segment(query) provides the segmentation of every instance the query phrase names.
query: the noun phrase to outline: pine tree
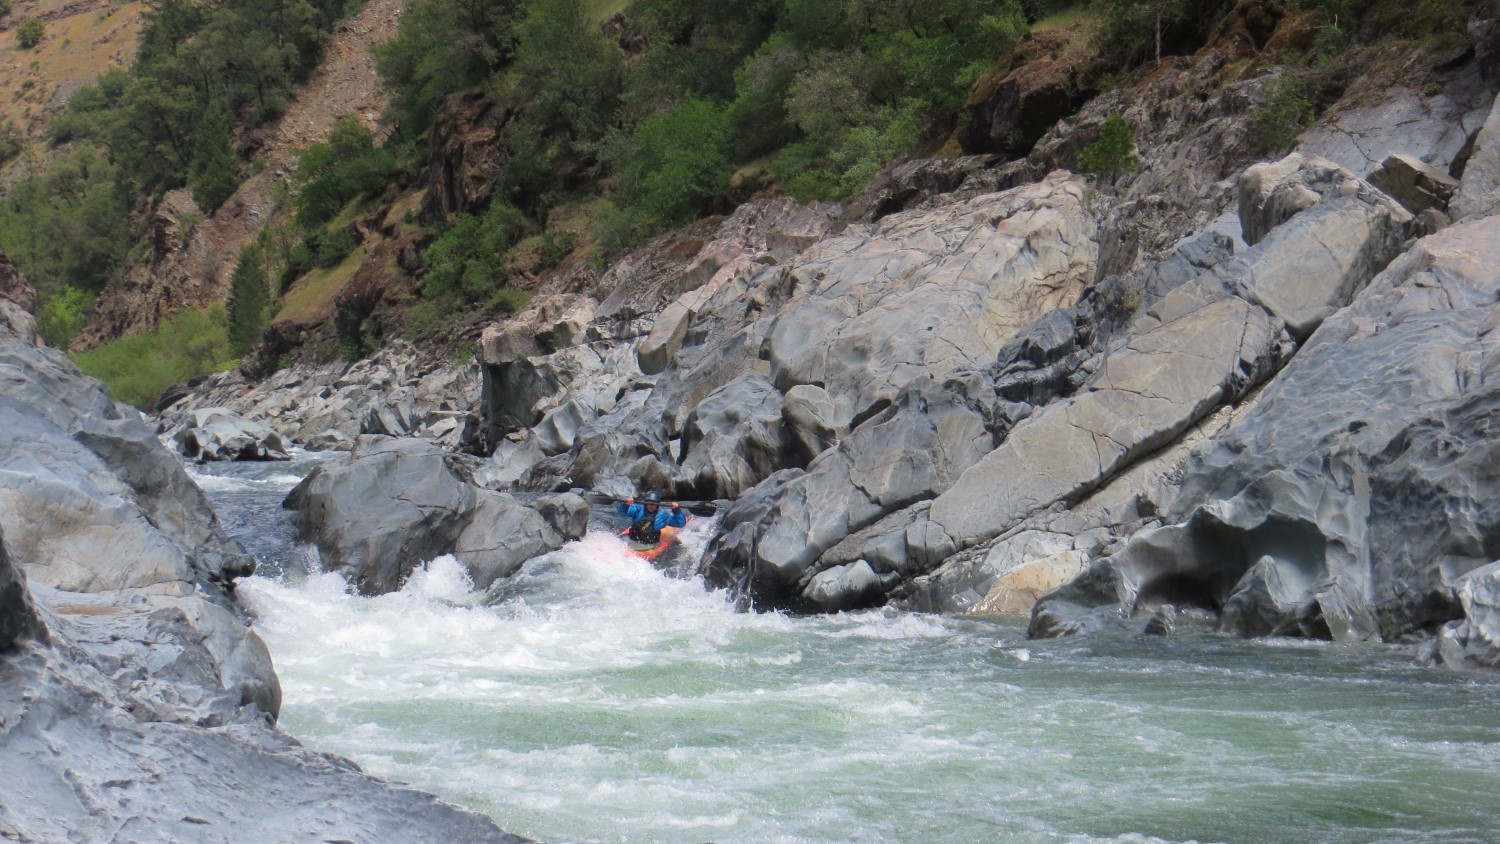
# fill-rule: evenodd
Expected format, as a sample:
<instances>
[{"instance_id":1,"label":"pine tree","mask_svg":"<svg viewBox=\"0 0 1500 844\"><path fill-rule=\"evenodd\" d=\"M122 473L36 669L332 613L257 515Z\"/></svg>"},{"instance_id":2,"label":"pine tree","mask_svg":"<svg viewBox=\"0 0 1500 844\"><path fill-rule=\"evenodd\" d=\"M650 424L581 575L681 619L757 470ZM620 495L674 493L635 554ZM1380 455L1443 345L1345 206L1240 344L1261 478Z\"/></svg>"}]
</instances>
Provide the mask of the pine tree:
<instances>
[{"instance_id":1,"label":"pine tree","mask_svg":"<svg viewBox=\"0 0 1500 844\"><path fill-rule=\"evenodd\" d=\"M199 123L188 175L188 186L198 204L207 212L212 212L235 191L239 183L238 164L232 145L228 109L222 100L214 100Z\"/></svg>"},{"instance_id":2,"label":"pine tree","mask_svg":"<svg viewBox=\"0 0 1500 844\"><path fill-rule=\"evenodd\" d=\"M232 276L229 298L227 303L229 343L234 354L243 356L261 340L270 316L270 296L269 277L266 271L263 245L259 240L246 248Z\"/></svg>"},{"instance_id":3,"label":"pine tree","mask_svg":"<svg viewBox=\"0 0 1500 844\"><path fill-rule=\"evenodd\" d=\"M1133 172L1137 167L1136 145L1129 125L1119 113L1113 113L1102 123L1097 141L1080 150L1078 158L1080 169L1087 173L1110 176L1111 182L1119 172Z\"/></svg>"}]
</instances>

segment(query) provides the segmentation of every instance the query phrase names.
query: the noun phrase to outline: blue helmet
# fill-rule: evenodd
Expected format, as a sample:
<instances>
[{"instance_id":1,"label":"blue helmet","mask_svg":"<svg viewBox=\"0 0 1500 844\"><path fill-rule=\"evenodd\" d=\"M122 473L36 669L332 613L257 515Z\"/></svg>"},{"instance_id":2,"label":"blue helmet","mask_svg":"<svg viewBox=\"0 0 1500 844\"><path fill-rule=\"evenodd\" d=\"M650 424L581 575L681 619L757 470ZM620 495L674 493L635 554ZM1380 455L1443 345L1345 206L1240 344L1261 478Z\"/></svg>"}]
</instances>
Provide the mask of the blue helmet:
<instances>
[{"instance_id":1,"label":"blue helmet","mask_svg":"<svg viewBox=\"0 0 1500 844\"><path fill-rule=\"evenodd\" d=\"M659 492L653 490L644 495L644 501L648 503L661 503L662 498Z\"/></svg>"}]
</instances>

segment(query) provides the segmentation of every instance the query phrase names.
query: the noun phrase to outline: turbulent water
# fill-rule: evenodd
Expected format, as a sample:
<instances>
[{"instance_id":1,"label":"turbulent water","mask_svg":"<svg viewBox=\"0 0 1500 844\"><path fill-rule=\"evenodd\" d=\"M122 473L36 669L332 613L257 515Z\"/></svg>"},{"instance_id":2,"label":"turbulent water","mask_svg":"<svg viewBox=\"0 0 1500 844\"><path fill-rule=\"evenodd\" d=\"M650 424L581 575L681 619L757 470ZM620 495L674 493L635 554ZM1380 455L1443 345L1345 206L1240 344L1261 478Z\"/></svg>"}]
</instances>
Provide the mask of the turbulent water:
<instances>
[{"instance_id":1,"label":"turbulent water","mask_svg":"<svg viewBox=\"0 0 1500 844\"><path fill-rule=\"evenodd\" d=\"M1250 642L1208 635L1027 641L1022 624L877 612L818 618L735 613L724 596L655 570L603 530L527 566L487 595L473 589L452 557L429 562L398 595L352 596L338 577L317 572L315 553L294 543L280 499L312 461L296 463L216 468L200 479L228 527L267 562L263 573L240 586L283 681L283 727L312 747L346 755L376 775L407 782L489 815L509 831L550 841L704 842L829 841L957 842L1114 840L1227 841L1487 841L1500 834L1500 681L1419 666L1406 650L1284 640ZM688 545L702 544L709 526L700 522L688 530Z\"/></svg>"}]
</instances>

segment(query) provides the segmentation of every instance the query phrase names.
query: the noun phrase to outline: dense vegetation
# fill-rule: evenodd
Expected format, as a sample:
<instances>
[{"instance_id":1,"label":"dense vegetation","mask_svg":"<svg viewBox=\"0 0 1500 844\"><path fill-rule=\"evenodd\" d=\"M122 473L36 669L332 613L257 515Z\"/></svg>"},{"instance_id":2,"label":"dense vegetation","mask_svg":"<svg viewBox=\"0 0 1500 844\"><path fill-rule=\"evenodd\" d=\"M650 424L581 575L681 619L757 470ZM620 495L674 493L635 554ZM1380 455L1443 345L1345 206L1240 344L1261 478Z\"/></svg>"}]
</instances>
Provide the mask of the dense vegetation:
<instances>
[{"instance_id":1,"label":"dense vegetation","mask_svg":"<svg viewBox=\"0 0 1500 844\"><path fill-rule=\"evenodd\" d=\"M318 63L322 43L350 0L224 0L214 3L162 0L150 6L132 70L111 70L72 96L65 111L50 126L50 141L68 149L45 170L33 172L8 191L0 205L0 249L9 254L37 288L41 301L40 325L49 342L64 346L82 323L95 293L120 271L133 233L126 226L137 197L159 198L166 190L187 185L205 210L211 210L231 194L240 181L240 158L233 146L233 127L254 128L281 112L294 86Z\"/></svg>"},{"instance_id":2,"label":"dense vegetation","mask_svg":"<svg viewBox=\"0 0 1500 844\"><path fill-rule=\"evenodd\" d=\"M398 36L378 51L378 68L395 93L394 124L404 137L418 137L430 127L446 96L477 88L514 102L519 116L504 128L508 162L498 197L540 223L552 207L605 174L614 176L613 208L599 226L606 250L732 204L735 171L746 168L781 181L790 192L804 199L842 197L856 189L893 157L943 137L975 78L1026 31L1025 12L1017 0L753 0L730 4L697 0L638 0L608 26L600 27L601 4L578 0L419 0L403 19Z\"/></svg>"},{"instance_id":3,"label":"dense vegetation","mask_svg":"<svg viewBox=\"0 0 1500 844\"><path fill-rule=\"evenodd\" d=\"M804 200L846 198L896 156L938 149L957 123L974 83L1038 21L1057 15L1092 19L1093 40L1121 79L1132 67L1200 47L1232 4L1225 0L627 0L410 0L395 38L377 48L377 68L393 96L384 144L351 117L339 121L325 140L306 149L270 227L239 257L226 316L199 315L192 332L223 331L224 350L188 357L215 366L255 345L292 281L341 274L359 258L355 220L363 204L417 180L430 132L456 95L481 96L502 105L500 176L488 201L444 219L406 214L403 232L422 227L420 284L406 321L413 338L441 334L461 315L512 311L527 303L508 265L510 253L527 248L531 268L557 265L590 230L596 260L703 214L722 212L756 191L771 187ZM232 195L246 166L236 140L281 112L293 87L316 64L331 24L357 0L161 0L152 4L131 71L111 71L74 95L48 131L58 151L47 168L24 173L0 202L0 244L40 290L40 329L53 344L63 345L87 321L95 293L120 273L128 249L147 232L131 228L131 211L185 186L207 214ZM1316 75L1354 46L1386 38L1431 38L1460 31L1476 0L1434 0L1413 11L1395 0L1292 0L1317 30L1315 46L1287 61L1250 123L1268 154L1289 144L1321 107ZM1079 167L1112 179L1136 166L1134 139L1117 116L1080 156ZM20 152L20 132L0 125L0 160Z\"/></svg>"}]
</instances>

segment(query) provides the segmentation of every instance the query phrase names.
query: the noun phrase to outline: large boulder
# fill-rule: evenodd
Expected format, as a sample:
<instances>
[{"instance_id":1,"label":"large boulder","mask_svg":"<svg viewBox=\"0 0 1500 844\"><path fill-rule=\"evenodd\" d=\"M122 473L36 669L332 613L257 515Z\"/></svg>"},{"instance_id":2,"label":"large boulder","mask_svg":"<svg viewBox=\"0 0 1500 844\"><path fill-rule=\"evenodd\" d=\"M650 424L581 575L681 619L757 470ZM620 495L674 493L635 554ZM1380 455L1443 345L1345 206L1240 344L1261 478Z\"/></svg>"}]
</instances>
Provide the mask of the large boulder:
<instances>
[{"instance_id":1,"label":"large boulder","mask_svg":"<svg viewBox=\"0 0 1500 844\"><path fill-rule=\"evenodd\" d=\"M207 408L187 412L178 418L176 430L171 434L172 443L185 456L197 462L287 460L291 458L279 433L268 426L241 417L223 408Z\"/></svg>"},{"instance_id":2,"label":"large boulder","mask_svg":"<svg viewBox=\"0 0 1500 844\"><path fill-rule=\"evenodd\" d=\"M856 419L878 403L890 403L904 385L921 376L939 379L960 368L986 365L1016 332L1047 311L1071 305L1094 276L1094 226L1084 207L1085 182L1077 177L1057 171L1039 183L930 210L891 215L872 227L855 226L810 248L788 274L799 295L784 306L768 341L773 383L784 390L800 384L815 384L849 401Z\"/></svg>"},{"instance_id":3,"label":"large boulder","mask_svg":"<svg viewBox=\"0 0 1500 844\"><path fill-rule=\"evenodd\" d=\"M1292 363L1238 423L1191 463L1164 527L1137 535L1122 551L1095 564L1090 590L1074 585L1040 602L1033 616L1033 632L1071 632L1089 612L1143 612L1164 603L1222 609L1221 625L1241 634L1287 633L1339 639L1394 638L1442 625L1466 612L1453 588L1460 576L1500 557L1500 491L1493 471L1500 396L1488 375L1500 368L1500 343L1494 336L1500 281L1487 257L1500 248L1500 217L1459 225L1423 239L1372 282L1352 306L1327 319Z\"/></svg>"},{"instance_id":4,"label":"large boulder","mask_svg":"<svg viewBox=\"0 0 1500 844\"><path fill-rule=\"evenodd\" d=\"M450 551L467 524L476 502L476 489L460 479L446 464L442 450L419 440L361 436L347 459L320 465L286 496L285 506L297 510L296 522L301 540L318 544L325 569L342 573L365 594L378 594L398 590L414 567Z\"/></svg>"},{"instance_id":5,"label":"large boulder","mask_svg":"<svg viewBox=\"0 0 1500 844\"><path fill-rule=\"evenodd\" d=\"M398 591L414 568L443 554L454 554L467 566L476 585L486 586L518 569L527 560L549 552L583 535L587 528L587 506L575 495L548 496L530 502L476 487L455 469L453 460L434 444L420 440L365 436L345 458L319 466L285 498L284 506L297 510L296 521L301 539L318 544L325 569L340 572L365 595Z\"/></svg>"},{"instance_id":6,"label":"large boulder","mask_svg":"<svg viewBox=\"0 0 1500 844\"><path fill-rule=\"evenodd\" d=\"M506 494L483 491L467 526L454 542L453 554L466 567L475 586L484 590L496 581L512 574L526 561L557 549L566 542L583 537L588 527L588 506L580 496L569 494L546 496L526 503Z\"/></svg>"},{"instance_id":7,"label":"large boulder","mask_svg":"<svg viewBox=\"0 0 1500 844\"><path fill-rule=\"evenodd\" d=\"M1463 617L1444 625L1439 643L1439 654L1444 663L1458 667L1500 668L1500 561L1471 571L1459 578L1455 586Z\"/></svg>"},{"instance_id":8,"label":"large boulder","mask_svg":"<svg viewBox=\"0 0 1500 844\"><path fill-rule=\"evenodd\" d=\"M1451 217L1456 221L1478 218L1500 212L1500 107L1494 106L1474 142L1473 151L1465 165L1458 190L1450 204Z\"/></svg>"}]
</instances>

